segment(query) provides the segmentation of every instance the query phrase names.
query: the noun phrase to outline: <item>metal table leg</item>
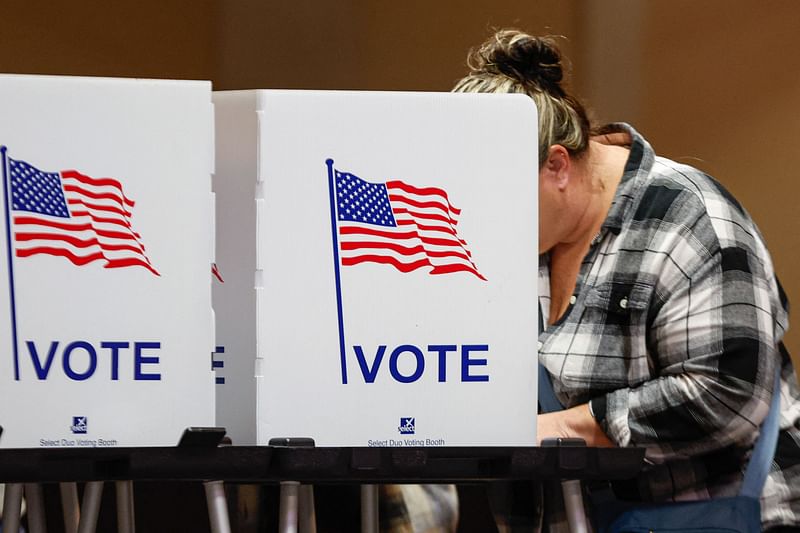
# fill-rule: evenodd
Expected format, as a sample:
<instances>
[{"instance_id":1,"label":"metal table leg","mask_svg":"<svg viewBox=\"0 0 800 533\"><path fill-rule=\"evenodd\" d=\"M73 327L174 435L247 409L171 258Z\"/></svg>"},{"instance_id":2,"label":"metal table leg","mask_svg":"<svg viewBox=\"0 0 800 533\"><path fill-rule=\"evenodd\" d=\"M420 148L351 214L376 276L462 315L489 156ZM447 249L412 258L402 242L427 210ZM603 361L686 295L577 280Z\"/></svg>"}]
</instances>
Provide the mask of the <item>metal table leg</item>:
<instances>
[{"instance_id":1,"label":"metal table leg","mask_svg":"<svg viewBox=\"0 0 800 533\"><path fill-rule=\"evenodd\" d=\"M298 533L298 508L299 507L298 496L300 483L291 481L285 481L280 484L279 533Z\"/></svg>"},{"instance_id":2,"label":"metal table leg","mask_svg":"<svg viewBox=\"0 0 800 533\"><path fill-rule=\"evenodd\" d=\"M46 523L44 505L43 489L41 484L35 483L25 483L24 490L27 506L27 513L28 527L31 533L46 533Z\"/></svg>"},{"instance_id":3,"label":"metal table leg","mask_svg":"<svg viewBox=\"0 0 800 533\"><path fill-rule=\"evenodd\" d=\"M129 480L125 481L119 481L115 482L117 514L118 533L135 533L135 516L134 507L133 482Z\"/></svg>"},{"instance_id":4,"label":"metal table leg","mask_svg":"<svg viewBox=\"0 0 800 533\"><path fill-rule=\"evenodd\" d=\"M228 513L227 502L224 489L224 485L222 481L205 481L204 485L209 513L210 525L212 533L231 533L230 521Z\"/></svg>"},{"instance_id":5,"label":"metal table leg","mask_svg":"<svg viewBox=\"0 0 800 533\"><path fill-rule=\"evenodd\" d=\"M78 497L77 484L74 482L63 482L59 484L65 533L77 533L80 515L80 507Z\"/></svg>"},{"instance_id":6,"label":"metal table leg","mask_svg":"<svg viewBox=\"0 0 800 533\"><path fill-rule=\"evenodd\" d=\"M79 525L78 528L78 533L95 533L100 506L104 482L100 481L94 481L92 482L87 482L84 490L83 501L81 508Z\"/></svg>"},{"instance_id":7,"label":"metal table leg","mask_svg":"<svg viewBox=\"0 0 800 533\"><path fill-rule=\"evenodd\" d=\"M586 533L590 531L588 524L583 502L583 494L580 480L568 480L561 483L563 495L569 528L571 533Z\"/></svg>"},{"instance_id":8,"label":"metal table leg","mask_svg":"<svg viewBox=\"0 0 800 533\"><path fill-rule=\"evenodd\" d=\"M299 488L299 533L316 533L316 523L313 485L301 485Z\"/></svg>"},{"instance_id":9,"label":"metal table leg","mask_svg":"<svg viewBox=\"0 0 800 533\"><path fill-rule=\"evenodd\" d=\"M367 484L361 486L361 533L378 533L379 522L378 509L378 485Z\"/></svg>"},{"instance_id":10,"label":"metal table leg","mask_svg":"<svg viewBox=\"0 0 800 533\"><path fill-rule=\"evenodd\" d=\"M3 531L10 532L15 532L19 531L23 491L23 484L17 483L11 483L5 485L5 492L3 504Z\"/></svg>"}]
</instances>

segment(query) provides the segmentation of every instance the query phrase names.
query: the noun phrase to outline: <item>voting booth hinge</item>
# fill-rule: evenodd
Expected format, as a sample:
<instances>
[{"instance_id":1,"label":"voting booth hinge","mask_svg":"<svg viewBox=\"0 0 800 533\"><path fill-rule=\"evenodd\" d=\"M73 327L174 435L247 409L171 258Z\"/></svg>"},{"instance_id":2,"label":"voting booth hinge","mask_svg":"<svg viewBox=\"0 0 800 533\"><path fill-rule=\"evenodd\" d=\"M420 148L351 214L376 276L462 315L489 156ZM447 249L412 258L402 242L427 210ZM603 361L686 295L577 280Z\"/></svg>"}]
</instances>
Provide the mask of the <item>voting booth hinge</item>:
<instances>
[{"instance_id":1,"label":"voting booth hinge","mask_svg":"<svg viewBox=\"0 0 800 533\"><path fill-rule=\"evenodd\" d=\"M216 262L216 230L215 232L216 224L216 193L211 192L209 197L210 205L210 219L209 232L211 236L210 243L210 252L209 254L211 266L214 266Z\"/></svg>"},{"instance_id":2,"label":"voting booth hinge","mask_svg":"<svg viewBox=\"0 0 800 533\"><path fill-rule=\"evenodd\" d=\"M215 148L216 144L215 111L213 102L209 102L209 121L211 124L209 130L210 144L210 148L207 152L209 157L208 164L208 169L212 184L213 182L213 177L216 172L216 152Z\"/></svg>"},{"instance_id":3,"label":"voting booth hinge","mask_svg":"<svg viewBox=\"0 0 800 533\"><path fill-rule=\"evenodd\" d=\"M262 125L265 121L263 110L256 110L256 121L257 125L256 134L256 176L257 184L262 184L265 180L266 171L262 164L262 154L261 139Z\"/></svg>"},{"instance_id":4,"label":"voting booth hinge","mask_svg":"<svg viewBox=\"0 0 800 533\"><path fill-rule=\"evenodd\" d=\"M215 447L221 444L226 433L225 427L187 427L184 431L178 443L178 448L210 448Z\"/></svg>"}]
</instances>

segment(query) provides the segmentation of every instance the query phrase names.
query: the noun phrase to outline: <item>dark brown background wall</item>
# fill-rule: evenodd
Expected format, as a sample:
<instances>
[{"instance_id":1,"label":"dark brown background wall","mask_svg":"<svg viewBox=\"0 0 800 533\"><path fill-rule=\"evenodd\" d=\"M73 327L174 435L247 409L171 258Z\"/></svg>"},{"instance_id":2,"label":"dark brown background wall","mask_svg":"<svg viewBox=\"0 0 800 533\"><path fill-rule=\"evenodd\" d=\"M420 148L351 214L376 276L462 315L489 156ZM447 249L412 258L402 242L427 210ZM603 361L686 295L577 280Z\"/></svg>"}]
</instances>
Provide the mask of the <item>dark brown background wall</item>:
<instances>
[{"instance_id":1,"label":"dark brown background wall","mask_svg":"<svg viewBox=\"0 0 800 533\"><path fill-rule=\"evenodd\" d=\"M761 225L790 298L800 301L800 276L793 268L800 252L800 219L794 206L797 196L796 175L800 166L800 115L795 104L800 91L800 55L795 51L800 4L794 1L656 0L502 0L377 2L366 0L296 0L292 2L257 0L148 0L116 2L4 2L1 10L0 63L1 72L206 79L212 80L216 89L253 88L315 88L447 91L464 72L465 52L487 36L491 27L517 26L536 33L563 34L563 49L575 65L574 87L591 105L599 120L630 120L662 154L699 166L717 177L740 198ZM800 352L797 333L789 332L789 347Z\"/></svg>"}]
</instances>

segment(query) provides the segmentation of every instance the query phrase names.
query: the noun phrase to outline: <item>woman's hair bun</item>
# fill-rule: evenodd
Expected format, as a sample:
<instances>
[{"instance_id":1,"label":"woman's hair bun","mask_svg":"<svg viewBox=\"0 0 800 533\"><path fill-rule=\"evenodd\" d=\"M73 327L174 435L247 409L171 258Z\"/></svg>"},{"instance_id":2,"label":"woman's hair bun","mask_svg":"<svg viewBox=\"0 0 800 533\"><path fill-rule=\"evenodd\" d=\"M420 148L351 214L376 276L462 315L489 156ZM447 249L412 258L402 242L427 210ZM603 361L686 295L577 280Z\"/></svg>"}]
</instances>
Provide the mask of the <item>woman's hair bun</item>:
<instances>
[{"instance_id":1,"label":"woman's hair bun","mask_svg":"<svg viewBox=\"0 0 800 533\"><path fill-rule=\"evenodd\" d=\"M468 61L469 66L473 72L484 72L492 74L501 74L516 80L523 84L538 86L548 91L564 94L560 84L563 78L560 52L552 39L547 37L535 37L517 30L500 30L476 50L473 51Z\"/></svg>"},{"instance_id":2,"label":"woman's hair bun","mask_svg":"<svg viewBox=\"0 0 800 533\"><path fill-rule=\"evenodd\" d=\"M591 125L583 105L562 86L564 71L560 52L552 37L535 37L517 30L506 29L498 31L481 46L470 51L467 62L470 69L469 73L456 82L452 91L466 93L516 93L528 95L535 103L539 119L539 161L541 165L547 158L549 148L556 144L564 146L572 156L577 157L587 152Z\"/></svg>"}]
</instances>

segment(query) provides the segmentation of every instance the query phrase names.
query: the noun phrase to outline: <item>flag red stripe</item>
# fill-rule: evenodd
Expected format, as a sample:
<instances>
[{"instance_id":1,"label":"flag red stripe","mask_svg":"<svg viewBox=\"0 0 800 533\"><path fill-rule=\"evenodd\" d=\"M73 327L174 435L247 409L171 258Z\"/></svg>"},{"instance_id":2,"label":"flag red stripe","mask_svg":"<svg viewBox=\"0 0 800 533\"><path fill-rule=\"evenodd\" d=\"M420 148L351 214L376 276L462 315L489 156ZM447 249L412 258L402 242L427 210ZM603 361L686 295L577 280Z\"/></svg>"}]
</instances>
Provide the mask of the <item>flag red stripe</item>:
<instances>
[{"instance_id":1,"label":"flag red stripe","mask_svg":"<svg viewBox=\"0 0 800 533\"><path fill-rule=\"evenodd\" d=\"M123 259L118 259L108 260L104 267L105 268L120 268L132 266L141 266L147 269L157 276L160 276L160 273L156 270L148 263L138 259L134 258L127 258Z\"/></svg>"},{"instance_id":2,"label":"flag red stripe","mask_svg":"<svg viewBox=\"0 0 800 533\"><path fill-rule=\"evenodd\" d=\"M50 247L38 247L30 249L17 249L16 256L24 258L39 254L63 257L78 266L83 266L89 263L100 260L106 260L105 268L118 268L132 266L141 266L147 269L156 275L161 276L152 266L140 260L133 258L112 260L108 260L103 254L99 252L84 256L79 256L66 249Z\"/></svg>"},{"instance_id":3,"label":"flag red stripe","mask_svg":"<svg viewBox=\"0 0 800 533\"><path fill-rule=\"evenodd\" d=\"M450 226L432 226L418 223L416 220L412 220L402 220L396 221L398 226L408 226L412 225L422 231L433 232L438 232L445 233L454 237L455 237L462 246L466 246L468 244L464 240L459 238L454 228Z\"/></svg>"},{"instance_id":4,"label":"flag red stripe","mask_svg":"<svg viewBox=\"0 0 800 533\"><path fill-rule=\"evenodd\" d=\"M407 273L417 269L429 266L432 266L427 259L423 259L410 263L404 263L397 259L390 256L368 255L362 255L352 258L342 258L342 264L345 266L350 266L366 262L370 262L388 264L393 266L402 272Z\"/></svg>"},{"instance_id":5,"label":"flag red stripe","mask_svg":"<svg viewBox=\"0 0 800 533\"><path fill-rule=\"evenodd\" d=\"M394 215L403 214L408 215L412 217L424 219L429 220L434 220L442 222L449 224L455 225L457 222L449 218L440 215L429 213L423 213L409 210L405 208L393 208Z\"/></svg>"},{"instance_id":6,"label":"flag red stripe","mask_svg":"<svg viewBox=\"0 0 800 533\"><path fill-rule=\"evenodd\" d=\"M362 263L371 262L376 263L389 264L395 267L402 272L406 273L421 268L429 266L433 267L430 274L445 274L457 272L469 272L474 274L482 280L487 280L473 266L461 263L451 263L444 265L432 265L428 259L421 259L410 263L406 263L397 258L390 256L363 254L353 257L343 257L342 262L343 266L351 266Z\"/></svg>"},{"instance_id":7,"label":"flag red stripe","mask_svg":"<svg viewBox=\"0 0 800 533\"><path fill-rule=\"evenodd\" d=\"M468 252L461 252L456 250L444 251L440 251L426 250L427 255L431 257L457 257L471 263L471 259Z\"/></svg>"},{"instance_id":8,"label":"flag red stripe","mask_svg":"<svg viewBox=\"0 0 800 533\"><path fill-rule=\"evenodd\" d=\"M341 242L341 249L344 251L356 251L364 249L382 249L391 250L402 255L410 256L422 253L430 257L437 257L441 258L456 257L471 263L470 257L461 251L454 249L446 251L441 251L429 250L421 246L408 247L393 243L379 242Z\"/></svg>"},{"instance_id":9,"label":"flag red stripe","mask_svg":"<svg viewBox=\"0 0 800 533\"><path fill-rule=\"evenodd\" d=\"M452 246L462 249L461 242L457 240L422 236L416 230L399 232L397 231L391 231L375 230L370 228L366 228L350 226L340 227L340 235L365 235L381 237L398 240L418 239L426 244L441 246Z\"/></svg>"},{"instance_id":10,"label":"flag red stripe","mask_svg":"<svg viewBox=\"0 0 800 533\"><path fill-rule=\"evenodd\" d=\"M424 202L415 200L399 195L389 194L388 197L390 201L394 201L412 206L418 208L436 208L448 214L447 204L436 201L430 201Z\"/></svg>"},{"instance_id":11,"label":"flag red stripe","mask_svg":"<svg viewBox=\"0 0 800 533\"><path fill-rule=\"evenodd\" d=\"M346 226L341 226L339 230L340 235L367 235L397 239L410 239L415 237L418 235L416 231L392 231L378 230L366 227Z\"/></svg>"},{"instance_id":12,"label":"flag red stripe","mask_svg":"<svg viewBox=\"0 0 800 533\"><path fill-rule=\"evenodd\" d=\"M73 170L65 170L61 172L63 178L73 179L86 184L100 187L105 186L110 186L119 190L121 196L126 204L131 207L135 206L135 202L126 197L124 193L120 182L112 178L93 178Z\"/></svg>"},{"instance_id":13,"label":"flag red stripe","mask_svg":"<svg viewBox=\"0 0 800 533\"><path fill-rule=\"evenodd\" d=\"M44 226L67 231L91 231L100 236L109 238L131 240L136 241L135 237L130 233L111 231L99 229L94 227L90 224L72 224L64 223L33 217L14 217L14 221L15 225L26 224L32 224Z\"/></svg>"},{"instance_id":14,"label":"flag red stripe","mask_svg":"<svg viewBox=\"0 0 800 533\"><path fill-rule=\"evenodd\" d=\"M33 255L42 254L64 257L69 260L75 265L80 266L90 263L94 261L106 259L104 255L100 252L93 253L86 256L79 256L64 248L46 247L35 247L37 248L21 249L17 249L15 254L19 257L28 257Z\"/></svg>"},{"instance_id":15,"label":"flag red stripe","mask_svg":"<svg viewBox=\"0 0 800 533\"><path fill-rule=\"evenodd\" d=\"M439 246L449 246L461 249L461 243L456 240L440 238L419 236L420 240L426 244L429 244Z\"/></svg>"},{"instance_id":16,"label":"flag red stripe","mask_svg":"<svg viewBox=\"0 0 800 533\"><path fill-rule=\"evenodd\" d=\"M430 274L446 274L460 271L464 271L472 273L478 277L482 280L486 281L486 278L479 273L476 269L464 264L454 263L456 264L440 265L434 266L434 267Z\"/></svg>"},{"instance_id":17,"label":"flag red stripe","mask_svg":"<svg viewBox=\"0 0 800 533\"><path fill-rule=\"evenodd\" d=\"M419 229L425 231L431 231L442 232L457 236L456 232L451 226L447 225L437 225L435 226L431 225L421 224L415 220L408 219L406 220L397 220L396 223L399 226L403 226L414 225Z\"/></svg>"},{"instance_id":18,"label":"flag red stripe","mask_svg":"<svg viewBox=\"0 0 800 533\"><path fill-rule=\"evenodd\" d=\"M115 194L107 192L101 193L96 192L80 187L80 186L64 184L63 187L64 191L76 194L98 200L108 199L113 201L120 205L120 208L124 210L123 199L119 196Z\"/></svg>"},{"instance_id":19,"label":"flag red stripe","mask_svg":"<svg viewBox=\"0 0 800 533\"><path fill-rule=\"evenodd\" d=\"M73 217L88 216L95 222L102 223L112 224L124 227L129 230L137 239L141 239L141 235L133 230L130 224L127 220L115 218L107 218L98 216L88 211L73 211L72 213Z\"/></svg>"},{"instance_id":20,"label":"flag red stripe","mask_svg":"<svg viewBox=\"0 0 800 533\"><path fill-rule=\"evenodd\" d=\"M418 188L400 181L395 180L386 182L387 189L394 188L402 190L408 193L423 196L430 195L443 197L450 211L457 215L461 213L461 210L452 206L449 202L448 195L443 189L432 187Z\"/></svg>"},{"instance_id":21,"label":"flag red stripe","mask_svg":"<svg viewBox=\"0 0 800 533\"><path fill-rule=\"evenodd\" d=\"M91 246L98 245L102 250L117 251L126 250L138 253L144 252L138 247L133 245L102 243L97 238L80 239L72 235L45 233L18 233L15 234L15 240L23 242L34 240L42 240L61 241L66 242L78 248L87 248Z\"/></svg>"},{"instance_id":22,"label":"flag red stripe","mask_svg":"<svg viewBox=\"0 0 800 533\"><path fill-rule=\"evenodd\" d=\"M467 241L458 238L458 235L455 230L451 225L450 230L452 231L447 231L448 234L453 236L457 240L443 239L439 239L435 237L424 237L415 232L420 239L427 244L433 244L439 246L455 246L462 249L468 256L472 257L472 253L466 248L467 244ZM427 225L417 223L416 218L411 222L418 228L424 231L426 230L443 231L442 229L434 229L434 226L425 226ZM435 228L441 228L441 226L436 226Z\"/></svg>"},{"instance_id":23,"label":"flag red stripe","mask_svg":"<svg viewBox=\"0 0 800 533\"><path fill-rule=\"evenodd\" d=\"M82 205L88 209L92 209L114 213L126 218L133 216L131 212L117 208L113 206L109 206L87 202L79 198L71 198L67 200L67 204L74 205Z\"/></svg>"},{"instance_id":24,"label":"flag red stripe","mask_svg":"<svg viewBox=\"0 0 800 533\"><path fill-rule=\"evenodd\" d=\"M366 242L363 241L359 242L342 242L341 249L349 251L363 249L388 249L403 255L414 255L420 253L426 253L426 250L420 245L410 247L394 243L384 242L374 242L376 241Z\"/></svg>"},{"instance_id":25,"label":"flag red stripe","mask_svg":"<svg viewBox=\"0 0 800 533\"><path fill-rule=\"evenodd\" d=\"M396 201L392 205L392 209L394 214L403 213L407 213L411 216L439 220L453 226L457 225L458 223L457 219L450 217L445 210L440 210L446 214L441 215L436 213L416 211L407 207L401 207L397 204L404 204ZM425 205L415 206L411 206L415 208L425 208Z\"/></svg>"}]
</instances>

